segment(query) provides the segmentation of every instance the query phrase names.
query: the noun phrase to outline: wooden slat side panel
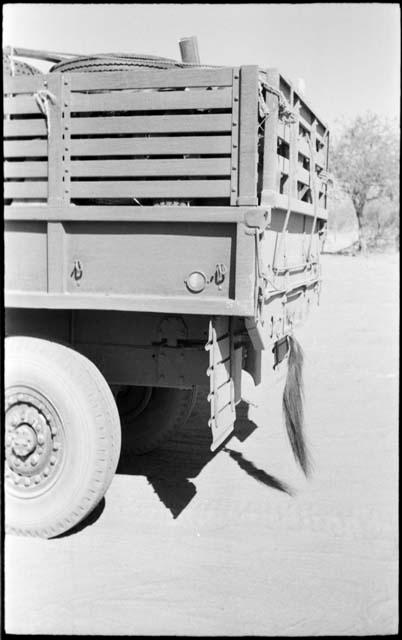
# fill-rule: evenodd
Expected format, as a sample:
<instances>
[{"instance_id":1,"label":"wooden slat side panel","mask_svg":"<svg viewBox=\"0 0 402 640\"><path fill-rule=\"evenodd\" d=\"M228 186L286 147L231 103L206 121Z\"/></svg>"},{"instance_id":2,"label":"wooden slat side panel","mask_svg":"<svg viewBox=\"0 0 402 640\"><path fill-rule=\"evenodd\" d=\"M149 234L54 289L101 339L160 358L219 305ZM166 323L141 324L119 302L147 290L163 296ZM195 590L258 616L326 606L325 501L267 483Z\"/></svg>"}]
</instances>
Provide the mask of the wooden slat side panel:
<instances>
[{"instance_id":1,"label":"wooden slat side panel","mask_svg":"<svg viewBox=\"0 0 402 640\"><path fill-rule=\"evenodd\" d=\"M144 88L198 87L231 86L232 80L232 69L228 67L213 69L174 69L164 70L136 69L132 71L114 72L95 72L87 73L83 72L67 74L71 79L72 91Z\"/></svg>"},{"instance_id":2,"label":"wooden slat side panel","mask_svg":"<svg viewBox=\"0 0 402 640\"><path fill-rule=\"evenodd\" d=\"M121 198L125 197L142 198L205 198L220 197L222 198L230 196L230 180L172 180L166 181L150 180L148 181L128 181L80 182L71 182L70 189L72 198Z\"/></svg>"},{"instance_id":3,"label":"wooden slat side panel","mask_svg":"<svg viewBox=\"0 0 402 640\"><path fill-rule=\"evenodd\" d=\"M141 160L105 160L73 161L71 164L71 173L72 177L119 176L129 176L133 177L144 176L199 176L230 175L230 158L201 158L199 159L161 159L153 160L149 159Z\"/></svg>"},{"instance_id":4,"label":"wooden slat side panel","mask_svg":"<svg viewBox=\"0 0 402 640\"><path fill-rule=\"evenodd\" d=\"M158 137L150 138L140 137L136 138L104 139L71 139L71 156L113 156L126 155L130 156L143 155L148 155L215 154L231 154L231 136L226 134L221 136L208 136Z\"/></svg>"},{"instance_id":5,"label":"wooden slat side panel","mask_svg":"<svg viewBox=\"0 0 402 640\"><path fill-rule=\"evenodd\" d=\"M196 109L227 109L231 107L231 87L226 87L215 90L201 89L169 91L121 91L104 94L91 94L73 93L71 99L71 112L135 111L177 110Z\"/></svg>"},{"instance_id":6,"label":"wooden slat side panel","mask_svg":"<svg viewBox=\"0 0 402 640\"><path fill-rule=\"evenodd\" d=\"M169 133L231 131L231 116L226 114L206 114L204 115L183 115L161 116L136 116L132 117L128 116L77 118L71 118L71 135L116 134L132 134Z\"/></svg>"},{"instance_id":7,"label":"wooden slat side panel","mask_svg":"<svg viewBox=\"0 0 402 640\"><path fill-rule=\"evenodd\" d=\"M4 157L7 158L42 157L46 157L48 152L47 140L25 140L7 141L4 142Z\"/></svg>"}]
</instances>

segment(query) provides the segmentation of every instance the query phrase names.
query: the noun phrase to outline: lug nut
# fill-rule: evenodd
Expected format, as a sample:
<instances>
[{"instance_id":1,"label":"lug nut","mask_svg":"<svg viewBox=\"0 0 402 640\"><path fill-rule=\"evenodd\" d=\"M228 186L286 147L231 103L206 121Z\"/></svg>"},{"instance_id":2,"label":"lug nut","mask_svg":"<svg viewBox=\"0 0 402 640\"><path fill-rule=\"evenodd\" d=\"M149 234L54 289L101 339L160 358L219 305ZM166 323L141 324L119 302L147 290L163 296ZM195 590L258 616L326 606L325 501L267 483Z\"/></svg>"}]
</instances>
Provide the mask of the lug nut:
<instances>
[{"instance_id":1,"label":"lug nut","mask_svg":"<svg viewBox=\"0 0 402 640\"><path fill-rule=\"evenodd\" d=\"M40 445L44 444L45 440L45 439L44 435L40 433L39 435L38 433L37 440Z\"/></svg>"},{"instance_id":2,"label":"lug nut","mask_svg":"<svg viewBox=\"0 0 402 640\"><path fill-rule=\"evenodd\" d=\"M41 479L39 475L35 475L33 479L35 484L39 484Z\"/></svg>"},{"instance_id":3,"label":"lug nut","mask_svg":"<svg viewBox=\"0 0 402 640\"><path fill-rule=\"evenodd\" d=\"M43 470L43 474L46 478L49 475L50 471L48 467L47 467Z\"/></svg>"},{"instance_id":4,"label":"lug nut","mask_svg":"<svg viewBox=\"0 0 402 640\"><path fill-rule=\"evenodd\" d=\"M51 433L54 437L57 433L57 429L53 424L51 427Z\"/></svg>"},{"instance_id":5,"label":"lug nut","mask_svg":"<svg viewBox=\"0 0 402 640\"><path fill-rule=\"evenodd\" d=\"M24 481L24 483L26 487L30 486L31 482L29 477L26 477Z\"/></svg>"},{"instance_id":6,"label":"lug nut","mask_svg":"<svg viewBox=\"0 0 402 640\"><path fill-rule=\"evenodd\" d=\"M55 456L51 456L50 459L50 465L53 465L51 466L55 465L57 460Z\"/></svg>"},{"instance_id":7,"label":"lug nut","mask_svg":"<svg viewBox=\"0 0 402 640\"><path fill-rule=\"evenodd\" d=\"M60 449L61 443L58 441L54 441L53 444L53 450L56 451Z\"/></svg>"},{"instance_id":8,"label":"lug nut","mask_svg":"<svg viewBox=\"0 0 402 640\"><path fill-rule=\"evenodd\" d=\"M33 455L30 459L30 463L32 466L36 466L38 462L39 459L37 455Z\"/></svg>"}]
</instances>

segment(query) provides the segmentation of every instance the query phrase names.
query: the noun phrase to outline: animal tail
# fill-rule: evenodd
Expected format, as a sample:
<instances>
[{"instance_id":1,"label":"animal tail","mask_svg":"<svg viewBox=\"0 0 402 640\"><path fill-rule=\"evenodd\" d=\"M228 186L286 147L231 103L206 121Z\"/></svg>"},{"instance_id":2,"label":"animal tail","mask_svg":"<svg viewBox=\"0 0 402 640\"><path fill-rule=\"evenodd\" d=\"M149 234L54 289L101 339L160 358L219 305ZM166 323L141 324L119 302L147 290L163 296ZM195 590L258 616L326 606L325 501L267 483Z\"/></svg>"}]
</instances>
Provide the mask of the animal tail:
<instances>
[{"instance_id":1,"label":"animal tail","mask_svg":"<svg viewBox=\"0 0 402 640\"><path fill-rule=\"evenodd\" d=\"M304 410L303 365L304 357L302 349L299 343L293 336L289 335L288 340L289 347L288 368L282 403L284 418L287 432L294 456L307 477L311 471L311 460L304 437Z\"/></svg>"}]
</instances>

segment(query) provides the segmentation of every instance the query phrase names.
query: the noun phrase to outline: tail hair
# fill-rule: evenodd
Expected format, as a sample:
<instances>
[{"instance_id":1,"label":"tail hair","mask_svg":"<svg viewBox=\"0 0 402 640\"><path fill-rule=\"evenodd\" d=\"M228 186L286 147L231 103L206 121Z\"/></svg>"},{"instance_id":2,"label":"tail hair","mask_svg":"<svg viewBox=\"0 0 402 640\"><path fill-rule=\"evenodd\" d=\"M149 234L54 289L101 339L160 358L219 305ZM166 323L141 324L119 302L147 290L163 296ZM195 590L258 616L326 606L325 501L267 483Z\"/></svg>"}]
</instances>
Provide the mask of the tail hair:
<instances>
[{"instance_id":1,"label":"tail hair","mask_svg":"<svg viewBox=\"0 0 402 640\"><path fill-rule=\"evenodd\" d=\"M296 460L302 469L306 477L310 475L312 468L311 458L307 448L304 433L304 397L303 374L303 367L304 357L302 348L294 336L288 335L289 351L287 376L283 395L282 408L287 432L293 453Z\"/></svg>"}]
</instances>

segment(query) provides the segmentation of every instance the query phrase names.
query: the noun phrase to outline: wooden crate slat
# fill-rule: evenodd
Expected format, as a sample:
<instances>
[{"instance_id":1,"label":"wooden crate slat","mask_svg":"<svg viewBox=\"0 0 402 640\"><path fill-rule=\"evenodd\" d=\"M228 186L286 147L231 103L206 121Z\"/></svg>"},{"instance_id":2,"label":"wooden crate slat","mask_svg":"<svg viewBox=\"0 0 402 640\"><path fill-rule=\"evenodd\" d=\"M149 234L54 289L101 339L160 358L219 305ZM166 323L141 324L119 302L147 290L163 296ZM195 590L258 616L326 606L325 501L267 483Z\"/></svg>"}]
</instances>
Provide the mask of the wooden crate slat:
<instances>
[{"instance_id":1,"label":"wooden crate slat","mask_svg":"<svg viewBox=\"0 0 402 640\"><path fill-rule=\"evenodd\" d=\"M26 181L24 182L6 182L4 185L4 198L47 198L48 192L48 185L47 181Z\"/></svg>"},{"instance_id":2,"label":"wooden crate slat","mask_svg":"<svg viewBox=\"0 0 402 640\"><path fill-rule=\"evenodd\" d=\"M48 163L40 161L36 162L7 162L7 160L4 164L4 178L19 178L38 177L42 177L46 178L48 170Z\"/></svg>"},{"instance_id":3,"label":"wooden crate slat","mask_svg":"<svg viewBox=\"0 0 402 640\"><path fill-rule=\"evenodd\" d=\"M152 160L148 159L140 160L117 160L73 161L71 165L71 173L72 177L99 176L176 176L199 175L230 175L230 158L221 158L203 159L162 159Z\"/></svg>"},{"instance_id":4,"label":"wooden crate slat","mask_svg":"<svg viewBox=\"0 0 402 640\"><path fill-rule=\"evenodd\" d=\"M231 135L225 135L221 136L199 136L165 137L143 138L97 139L72 139L70 143L72 156L145 155L166 155L199 154L231 154Z\"/></svg>"},{"instance_id":5,"label":"wooden crate slat","mask_svg":"<svg viewBox=\"0 0 402 640\"><path fill-rule=\"evenodd\" d=\"M76 135L83 134L87 135L100 134L126 134L149 133L166 133L231 131L231 114L205 114L203 115L189 115L185 116L181 115L159 116L129 116L78 118L71 118L71 134Z\"/></svg>"},{"instance_id":6,"label":"wooden crate slat","mask_svg":"<svg viewBox=\"0 0 402 640\"><path fill-rule=\"evenodd\" d=\"M213 69L168 69L164 70L140 69L129 70L118 72L93 72L89 73L81 72L67 74L71 80L71 87L73 91L92 90L110 90L117 89L175 87L188 87L231 86L232 80L232 69L228 67Z\"/></svg>"},{"instance_id":7,"label":"wooden crate slat","mask_svg":"<svg viewBox=\"0 0 402 640\"><path fill-rule=\"evenodd\" d=\"M38 104L33 95L19 95L15 97L6 97L4 100L4 114L8 115L15 114L40 114L41 112Z\"/></svg>"},{"instance_id":8,"label":"wooden crate slat","mask_svg":"<svg viewBox=\"0 0 402 640\"><path fill-rule=\"evenodd\" d=\"M45 88L45 82L49 79L49 75L41 74L30 76L4 76L3 81L4 82L3 89L3 94L19 94L23 93L28 94L36 92L37 90Z\"/></svg>"},{"instance_id":9,"label":"wooden crate slat","mask_svg":"<svg viewBox=\"0 0 402 640\"><path fill-rule=\"evenodd\" d=\"M24 137L47 136L47 127L45 119L36 119L6 120L4 123L4 137Z\"/></svg>"},{"instance_id":10,"label":"wooden crate slat","mask_svg":"<svg viewBox=\"0 0 402 640\"><path fill-rule=\"evenodd\" d=\"M310 158L310 148L309 143L307 138L303 137L299 137L298 143L298 147L299 153L301 153L306 157ZM316 163L323 167L325 167L326 162L325 157L325 146L318 151L316 151Z\"/></svg>"},{"instance_id":11,"label":"wooden crate slat","mask_svg":"<svg viewBox=\"0 0 402 640\"><path fill-rule=\"evenodd\" d=\"M85 181L71 182L70 189L72 198L122 198L126 197L141 198L197 198L228 197L230 194L230 180L172 180L166 181L150 180L148 181L101 181L91 182Z\"/></svg>"},{"instance_id":12,"label":"wooden crate slat","mask_svg":"<svg viewBox=\"0 0 402 640\"><path fill-rule=\"evenodd\" d=\"M123 91L100 94L93 94L73 93L71 100L71 111L75 112L102 111L139 111L171 110L227 108L231 107L231 87L227 87L217 90L199 89L171 91Z\"/></svg>"},{"instance_id":13,"label":"wooden crate slat","mask_svg":"<svg viewBox=\"0 0 402 640\"><path fill-rule=\"evenodd\" d=\"M48 148L47 140L27 140L7 141L4 142L4 158L25 157L36 157L47 156Z\"/></svg>"}]
</instances>

